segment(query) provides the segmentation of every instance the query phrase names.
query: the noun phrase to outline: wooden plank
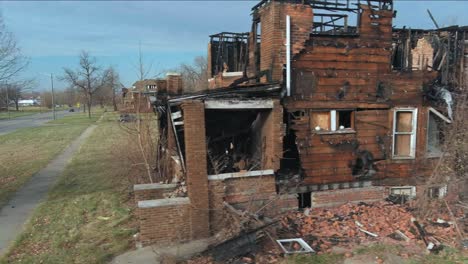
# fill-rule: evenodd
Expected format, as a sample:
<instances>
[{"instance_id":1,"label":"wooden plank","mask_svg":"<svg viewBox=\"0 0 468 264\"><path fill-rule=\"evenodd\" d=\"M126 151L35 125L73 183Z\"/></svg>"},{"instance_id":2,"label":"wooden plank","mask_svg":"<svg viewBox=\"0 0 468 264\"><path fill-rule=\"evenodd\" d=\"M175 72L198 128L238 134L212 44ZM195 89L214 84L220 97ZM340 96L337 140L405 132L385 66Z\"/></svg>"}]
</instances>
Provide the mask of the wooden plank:
<instances>
[{"instance_id":1,"label":"wooden plank","mask_svg":"<svg viewBox=\"0 0 468 264\"><path fill-rule=\"evenodd\" d=\"M208 100L205 100L205 109L269 109L273 108L273 100L269 99L246 100L238 100L234 99L228 100L223 100L212 99Z\"/></svg>"},{"instance_id":2,"label":"wooden plank","mask_svg":"<svg viewBox=\"0 0 468 264\"><path fill-rule=\"evenodd\" d=\"M377 108L386 109L390 108L389 103L361 102L319 102L300 100L294 100L291 98L285 98L285 106L288 111L292 112L296 110L307 109L338 109L362 108Z\"/></svg>"},{"instance_id":3,"label":"wooden plank","mask_svg":"<svg viewBox=\"0 0 468 264\"><path fill-rule=\"evenodd\" d=\"M385 67L390 66L386 63L354 62L323 62L305 61L299 60L293 62L293 67L297 68L316 69L324 69L349 70L354 71L358 70L365 71L378 71L378 64L383 64Z\"/></svg>"},{"instance_id":4,"label":"wooden plank","mask_svg":"<svg viewBox=\"0 0 468 264\"><path fill-rule=\"evenodd\" d=\"M390 63L390 53L381 55L371 55L365 56L362 54L355 54L351 55L342 53L343 54L329 54L317 53L320 51L315 51L314 53L306 54L296 59L296 61L320 62L350 62L373 63Z\"/></svg>"}]
</instances>

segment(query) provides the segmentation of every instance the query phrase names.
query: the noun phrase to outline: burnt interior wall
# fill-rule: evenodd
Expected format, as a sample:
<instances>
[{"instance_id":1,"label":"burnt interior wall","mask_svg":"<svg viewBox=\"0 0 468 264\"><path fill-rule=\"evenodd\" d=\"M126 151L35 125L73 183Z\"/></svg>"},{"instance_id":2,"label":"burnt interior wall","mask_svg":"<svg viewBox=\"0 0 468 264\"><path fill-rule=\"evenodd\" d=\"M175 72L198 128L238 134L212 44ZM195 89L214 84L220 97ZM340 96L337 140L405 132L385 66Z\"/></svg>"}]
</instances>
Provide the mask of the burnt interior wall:
<instances>
[{"instance_id":1,"label":"burnt interior wall","mask_svg":"<svg viewBox=\"0 0 468 264\"><path fill-rule=\"evenodd\" d=\"M280 167L280 161L282 157L282 147L284 126L283 123L283 109L279 101L280 100L274 99L272 108L235 109L206 109L205 112L207 152L207 169L209 175L250 170L258 170L269 169L278 170Z\"/></svg>"},{"instance_id":2,"label":"burnt interior wall","mask_svg":"<svg viewBox=\"0 0 468 264\"><path fill-rule=\"evenodd\" d=\"M266 155L265 155L267 143L264 132L264 127L270 126L268 118L271 114L271 110L225 110L215 109L215 110L205 110L206 126L206 133L208 153L208 174L212 175L217 174L250 170L257 170L264 169Z\"/></svg>"}]
</instances>

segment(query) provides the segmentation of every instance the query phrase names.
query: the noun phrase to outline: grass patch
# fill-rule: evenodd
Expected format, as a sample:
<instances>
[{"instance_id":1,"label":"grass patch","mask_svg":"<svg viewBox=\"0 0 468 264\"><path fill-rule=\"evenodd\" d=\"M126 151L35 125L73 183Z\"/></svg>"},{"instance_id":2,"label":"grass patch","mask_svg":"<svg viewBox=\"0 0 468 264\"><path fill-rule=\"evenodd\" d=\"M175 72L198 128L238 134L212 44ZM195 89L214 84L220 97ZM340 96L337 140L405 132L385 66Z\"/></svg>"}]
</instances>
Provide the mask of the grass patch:
<instances>
[{"instance_id":1,"label":"grass patch","mask_svg":"<svg viewBox=\"0 0 468 264\"><path fill-rule=\"evenodd\" d=\"M95 122L102 116L103 112L104 111L100 111L98 112L93 112L91 118L89 118L87 113L75 113L71 115L68 115L58 119L54 120L48 122L48 124L52 124L71 125L79 125L88 124L88 125Z\"/></svg>"},{"instance_id":2,"label":"grass patch","mask_svg":"<svg viewBox=\"0 0 468 264\"><path fill-rule=\"evenodd\" d=\"M45 126L30 128L25 128L0 136L0 206L4 205L11 195L16 191L35 173L44 167L69 144L74 139L80 135L87 125L83 125L60 126Z\"/></svg>"},{"instance_id":3,"label":"grass patch","mask_svg":"<svg viewBox=\"0 0 468 264\"><path fill-rule=\"evenodd\" d=\"M282 263L287 264L285 263L292 264L307 264L311 263L318 264L331 264L342 263L343 258L344 260L344 255L342 254L326 253L327 254L315 255L317 254L299 255L294 255L287 257L285 261Z\"/></svg>"},{"instance_id":4,"label":"grass patch","mask_svg":"<svg viewBox=\"0 0 468 264\"><path fill-rule=\"evenodd\" d=\"M17 111L9 107L10 109L10 114L9 112L5 111L0 112L0 120L3 120L11 118L11 119L23 116L27 116L32 115L39 113L41 113L50 112L51 110L44 107L39 107L34 106L30 107L22 107Z\"/></svg>"},{"instance_id":5,"label":"grass patch","mask_svg":"<svg viewBox=\"0 0 468 264\"><path fill-rule=\"evenodd\" d=\"M389 245L377 243L376 244L368 245L369 246L360 247L354 250L354 253L358 255L368 254L372 254L378 256L380 256L386 253L395 253L399 252L404 248L400 245Z\"/></svg>"},{"instance_id":6,"label":"grass patch","mask_svg":"<svg viewBox=\"0 0 468 264\"><path fill-rule=\"evenodd\" d=\"M127 250L133 242L132 235L137 231L132 216L132 204L129 200L127 173L129 165L125 158L121 158L121 154L126 146L126 136L115 119L104 118L83 145L60 177L58 183L50 192L46 201L38 207L26 229L0 263L10 263L14 262L29 263L105 263L117 254Z\"/></svg>"},{"instance_id":7,"label":"grass patch","mask_svg":"<svg viewBox=\"0 0 468 264\"><path fill-rule=\"evenodd\" d=\"M407 263L410 264L451 264L468 263L468 256L462 252L456 249L452 248L446 248L442 251L438 253L440 254L433 254L425 255L418 259L415 258L408 261Z\"/></svg>"}]
</instances>

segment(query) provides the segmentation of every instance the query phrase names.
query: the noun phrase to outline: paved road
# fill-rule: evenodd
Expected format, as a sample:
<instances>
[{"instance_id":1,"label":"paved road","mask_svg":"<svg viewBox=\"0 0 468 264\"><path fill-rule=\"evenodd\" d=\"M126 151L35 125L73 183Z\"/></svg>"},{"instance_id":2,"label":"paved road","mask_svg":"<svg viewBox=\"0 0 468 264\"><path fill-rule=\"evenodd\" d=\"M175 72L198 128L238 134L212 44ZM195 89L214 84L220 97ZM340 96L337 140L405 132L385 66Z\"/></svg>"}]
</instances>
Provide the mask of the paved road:
<instances>
[{"instance_id":1,"label":"paved road","mask_svg":"<svg viewBox=\"0 0 468 264\"><path fill-rule=\"evenodd\" d=\"M43 169L34 175L12 198L3 208L0 208L0 256L5 253L8 247L23 230L23 226L30 217L40 202L46 197L48 190L52 187L56 180L62 173L69 160L71 159L82 143L92 132L97 125L91 125L60 154Z\"/></svg>"},{"instance_id":2,"label":"paved road","mask_svg":"<svg viewBox=\"0 0 468 264\"><path fill-rule=\"evenodd\" d=\"M48 122L53 119L53 112L48 112L46 113L40 113L28 116L19 117L9 120L0 120L0 135L6 134L14 131L21 128L40 126ZM70 114L74 114L67 111L68 110L56 111L56 118L61 118L65 116Z\"/></svg>"}]
</instances>

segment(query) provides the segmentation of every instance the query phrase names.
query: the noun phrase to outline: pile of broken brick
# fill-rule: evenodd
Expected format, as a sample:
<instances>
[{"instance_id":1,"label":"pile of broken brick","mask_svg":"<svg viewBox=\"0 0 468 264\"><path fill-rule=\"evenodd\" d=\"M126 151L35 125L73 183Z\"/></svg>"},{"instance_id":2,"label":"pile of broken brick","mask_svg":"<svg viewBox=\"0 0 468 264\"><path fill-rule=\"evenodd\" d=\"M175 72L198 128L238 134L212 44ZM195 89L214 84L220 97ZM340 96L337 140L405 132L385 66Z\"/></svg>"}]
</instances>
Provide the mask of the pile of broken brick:
<instances>
[{"instance_id":1,"label":"pile of broken brick","mask_svg":"<svg viewBox=\"0 0 468 264\"><path fill-rule=\"evenodd\" d=\"M382 201L371 203L345 204L338 207L305 209L301 211L288 212L279 219L278 225L270 227L274 229L260 231L269 234L257 242L256 250L242 254L228 260L218 261L208 254L203 255L186 262L191 264L238 263L280 263L284 256L292 252L300 252L304 250L298 243L293 243L288 253L279 245L280 239L299 239L307 244L312 250L307 253L320 254L332 251L333 247L349 249L348 253L358 245L368 245L373 243L413 245L418 248L425 248L430 252L437 252L445 246L455 246L458 236L455 223L450 213L440 211L433 218L421 220L416 218L409 206ZM453 214L456 219L464 217L463 212L455 210Z\"/></svg>"},{"instance_id":2,"label":"pile of broken brick","mask_svg":"<svg viewBox=\"0 0 468 264\"><path fill-rule=\"evenodd\" d=\"M450 221L451 217L447 214L442 214L433 219L417 220L408 208L403 205L394 204L390 202L377 202L372 203L346 204L338 207L325 209L316 208L288 214L281 219L282 229L293 236L303 238L316 251L330 251L331 247L337 245L351 247L358 244L392 239L396 241L413 242L417 244L424 243L429 250L440 250L443 244L456 244L457 233L454 222Z\"/></svg>"}]
</instances>

